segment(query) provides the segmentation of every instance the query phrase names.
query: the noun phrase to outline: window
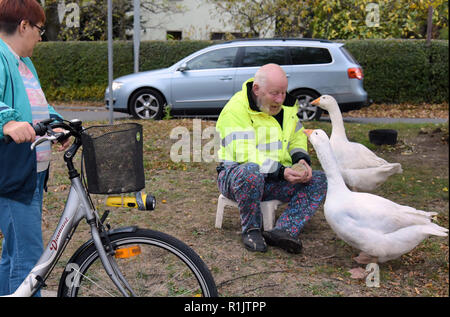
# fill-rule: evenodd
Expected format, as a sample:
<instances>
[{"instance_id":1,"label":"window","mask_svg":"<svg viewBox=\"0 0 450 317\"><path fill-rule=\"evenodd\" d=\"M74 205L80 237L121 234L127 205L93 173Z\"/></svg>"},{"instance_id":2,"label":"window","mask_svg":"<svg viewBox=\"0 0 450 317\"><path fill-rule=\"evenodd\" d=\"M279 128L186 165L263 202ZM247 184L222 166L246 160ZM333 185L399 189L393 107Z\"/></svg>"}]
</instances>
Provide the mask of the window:
<instances>
[{"instance_id":1,"label":"window","mask_svg":"<svg viewBox=\"0 0 450 317\"><path fill-rule=\"evenodd\" d=\"M234 47L235 48L228 48L220 49L208 52L197 57L196 57L187 63L188 70L212 69L217 68L226 68L233 67L235 58L238 48Z\"/></svg>"},{"instance_id":2,"label":"window","mask_svg":"<svg viewBox=\"0 0 450 317\"><path fill-rule=\"evenodd\" d=\"M245 47L244 53L241 64L242 67L247 67L260 66L264 65L268 63L275 63L279 65L286 65L286 55L284 47L268 46L251 46L249 47Z\"/></svg>"},{"instance_id":3,"label":"window","mask_svg":"<svg viewBox=\"0 0 450 317\"><path fill-rule=\"evenodd\" d=\"M210 39L213 40L224 40L226 34L222 32L213 32L212 34L211 32Z\"/></svg>"},{"instance_id":4,"label":"window","mask_svg":"<svg viewBox=\"0 0 450 317\"><path fill-rule=\"evenodd\" d=\"M309 64L319 64L330 63L332 60L331 56L328 50L324 48L308 47L290 47L289 50L292 60L292 64L296 65Z\"/></svg>"},{"instance_id":5,"label":"window","mask_svg":"<svg viewBox=\"0 0 450 317\"><path fill-rule=\"evenodd\" d=\"M167 31L166 34L166 39L169 40L181 40L182 38L182 32L180 31Z\"/></svg>"},{"instance_id":6,"label":"window","mask_svg":"<svg viewBox=\"0 0 450 317\"><path fill-rule=\"evenodd\" d=\"M340 49L343 53L345 57L346 56L349 61L355 64L359 64L358 63L351 54L350 52L343 47L340 47Z\"/></svg>"}]
</instances>

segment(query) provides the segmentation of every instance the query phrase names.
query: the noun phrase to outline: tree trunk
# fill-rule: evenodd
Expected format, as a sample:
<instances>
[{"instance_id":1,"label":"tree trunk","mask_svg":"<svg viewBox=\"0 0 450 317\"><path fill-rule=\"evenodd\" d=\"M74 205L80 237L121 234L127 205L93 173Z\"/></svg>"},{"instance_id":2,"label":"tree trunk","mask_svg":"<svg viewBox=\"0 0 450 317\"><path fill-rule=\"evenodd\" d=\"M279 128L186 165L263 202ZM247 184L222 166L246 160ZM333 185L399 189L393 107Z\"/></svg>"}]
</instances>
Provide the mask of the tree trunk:
<instances>
[{"instance_id":1,"label":"tree trunk","mask_svg":"<svg viewBox=\"0 0 450 317\"><path fill-rule=\"evenodd\" d=\"M428 7L428 11L427 28L427 41L426 39L427 46L429 46L431 45L432 29L432 20L433 12L433 8L431 5Z\"/></svg>"},{"instance_id":2,"label":"tree trunk","mask_svg":"<svg viewBox=\"0 0 450 317\"><path fill-rule=\"evenodd\" d=\"M58 35L60 30L60 26L57 7L57 2L52 2L54 3L48 4L45 7L46 23L46 31L44 35L45 40L52 41L57 41L58 39Z\"/></svg>"}]
</instances>

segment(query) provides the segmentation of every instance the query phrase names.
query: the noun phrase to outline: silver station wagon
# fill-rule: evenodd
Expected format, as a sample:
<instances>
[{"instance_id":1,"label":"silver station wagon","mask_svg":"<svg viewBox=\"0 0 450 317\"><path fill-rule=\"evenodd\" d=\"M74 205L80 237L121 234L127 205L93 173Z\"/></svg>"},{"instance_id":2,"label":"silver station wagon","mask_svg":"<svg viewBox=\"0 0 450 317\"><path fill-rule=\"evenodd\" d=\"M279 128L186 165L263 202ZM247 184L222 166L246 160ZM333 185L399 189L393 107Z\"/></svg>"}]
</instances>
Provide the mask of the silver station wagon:
<instances>
[{"instance_id":1,"label":"silver station wagon","mask_svg":"<svg viewBox=\"0 0 450 317\"><path fill-rule=\"evenodd\" d=\"M338 102L342 112L358 109L368 105L368 96L363 87L363 72L361 67L344 47L344 44L325 40L307 39L287 39L263 40L238 40L210 46L194 53L167 68L131 74L115 79L112 83L114 111L129 113L139 119L162 119L165 106L169 106L171 116L217 117L224 106L234 93L241 90L243 82L252 77L260 66L269 63L280 64L288 76L288 92L297 98L300 106L298 116L304 121L321 118L322 110L309 103L321 95L332 95ZM109 90L107 89L105 95L106 106L108 109Z\"/></svg>"}]
</instances>

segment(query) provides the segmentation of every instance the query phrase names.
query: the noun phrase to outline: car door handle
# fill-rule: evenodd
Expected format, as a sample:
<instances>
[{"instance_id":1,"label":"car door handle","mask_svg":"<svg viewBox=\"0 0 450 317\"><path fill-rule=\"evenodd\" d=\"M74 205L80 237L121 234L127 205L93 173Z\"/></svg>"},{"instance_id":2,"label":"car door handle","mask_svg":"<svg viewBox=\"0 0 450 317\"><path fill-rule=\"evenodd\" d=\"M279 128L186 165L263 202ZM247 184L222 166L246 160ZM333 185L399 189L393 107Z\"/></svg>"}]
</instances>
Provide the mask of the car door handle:
<instances>
[{"instance_id":1,"label":"car door handle","mask_svg":"<svg viewBox=\"0 0 450 317\"><path fill-rule=\"evenodd\" d=\"M219 78L221 79L219 80L225 80L223 81L227 80L231 80L234 78L231 76L223 76Z\"/></svg>"}]
</instances>

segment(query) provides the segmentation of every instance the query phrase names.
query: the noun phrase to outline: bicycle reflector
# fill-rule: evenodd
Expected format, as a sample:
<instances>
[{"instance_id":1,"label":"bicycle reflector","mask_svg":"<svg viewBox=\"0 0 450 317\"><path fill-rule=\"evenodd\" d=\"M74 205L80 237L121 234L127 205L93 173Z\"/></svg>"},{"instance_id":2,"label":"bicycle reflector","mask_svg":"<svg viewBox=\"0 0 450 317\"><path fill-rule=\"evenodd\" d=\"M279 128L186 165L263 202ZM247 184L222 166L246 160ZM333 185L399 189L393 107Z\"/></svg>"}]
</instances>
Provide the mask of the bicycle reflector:
<instances>
[{"instance_id":1,"label":"bicycle reflector","mask_svg":"<svg viewBox=\"0 0 450 317\"><path fill-rule=\"evenodd\" d=\"M137 255L141 254L141 250L140 246L130 246L132 247L122 248L115 250L115 257L118 258L124 259L126 258L130 258Z\"/></svg>"},{"instance_id":2,"label":"bicycle reflector","mask_svg":"<svg viewBox=\"0 0 450 317\"><path fill-rule=\"evenodd\" d=\"M135 197L113 196L107 197L106 202L106 206L119 207L124 207L137 208L140 210L154 210L156 205L156 201L155 197L151 195L143 194L142 192L138 192Z\"/></svg>"}]
</instances>

